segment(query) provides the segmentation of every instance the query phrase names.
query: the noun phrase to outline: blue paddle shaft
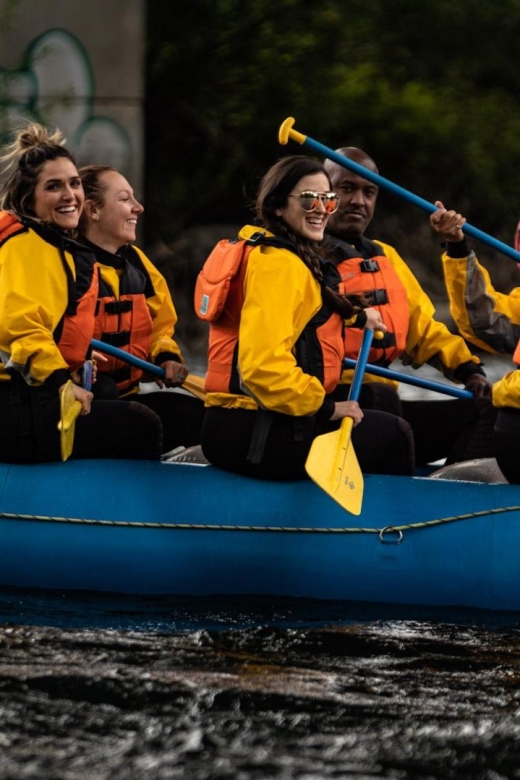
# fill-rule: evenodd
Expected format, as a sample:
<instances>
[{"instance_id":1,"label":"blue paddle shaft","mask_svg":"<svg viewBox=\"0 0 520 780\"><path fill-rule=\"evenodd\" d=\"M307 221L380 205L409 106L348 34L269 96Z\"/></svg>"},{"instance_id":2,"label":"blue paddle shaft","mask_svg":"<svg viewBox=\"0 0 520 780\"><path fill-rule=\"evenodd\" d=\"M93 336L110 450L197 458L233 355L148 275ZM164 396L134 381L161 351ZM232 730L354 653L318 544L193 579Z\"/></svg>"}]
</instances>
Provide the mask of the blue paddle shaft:
<instances>
[{"instance_id":1,"label":"blue paddle shaft","mask_svg":"<svg viewBox=\"0 0 520 780\"><path fill-rule=\"evenodd\" d=\"M358 361L346 358L344 362L345 367L355 369L348 400L358 400L365 371L375 375L453 396L459 398L472 398L473 394L470 391L453 387L422 378L416 377L367 363L369 353L373 337L372 329L365 329ZM93 338L91 344L94 349L122 360L160 378L164 378L165 374L164 368L145 361L118 348Z\"/></svg>"},{"instance_id":2,"label":"blue paddle shaft","mask_svg":"<svg viewBox=\"0 0 520 780\"><path fill-rule=\"evenodd\" d=\"M341 166L350 170L362 177L419 207L430 214L437 211L437 207L431 203L383 177L310 138L306 137L302 145L308 147ZM516 262L520 262L520 253L508 245L467 223L462 228L464 233L479 240L505 255Z\"/></svg>"},{"instance_id":3,"label":"blue paddle shaft","mask_svg":"<svg viewBox=\"0 0 520 780\"><path fill-rule=\"evenodd\" d=\"M363 338L358 360L355 364L355 369L348 397L348 401L357 401L360 393L364 375L367 365L368 358L374 334L372 329L366 328L363 334Z\"/></svg>"},{"instance_id":4,"label":"blue paddle shaft","mask_svg":"<svg viewBox=\"0 0 520 780\"><path fill-rule=\"evenodd\" d=\"M366 364L365 371L373 375L382 377L405 383L422 388L438 392L458 398L474 398L473 394L468 390L432 381L424 378L416 377L389 369L370 364ZM358 362L349 358L344 358L344 364L346 368L356 368Z\"/></svg>"},{"instance_id":5,"label":"blue paddle shaft","mask_svg":"<svg viewBox=\"0 0 520 780\"><path fill-rule=\"evenodd\" d=\"M162 379L165 377L165 369L143 360L129 353L111 345L92 338L91 345L94 350L108 354L158 377Z\"/></svg>"}]
</instances>

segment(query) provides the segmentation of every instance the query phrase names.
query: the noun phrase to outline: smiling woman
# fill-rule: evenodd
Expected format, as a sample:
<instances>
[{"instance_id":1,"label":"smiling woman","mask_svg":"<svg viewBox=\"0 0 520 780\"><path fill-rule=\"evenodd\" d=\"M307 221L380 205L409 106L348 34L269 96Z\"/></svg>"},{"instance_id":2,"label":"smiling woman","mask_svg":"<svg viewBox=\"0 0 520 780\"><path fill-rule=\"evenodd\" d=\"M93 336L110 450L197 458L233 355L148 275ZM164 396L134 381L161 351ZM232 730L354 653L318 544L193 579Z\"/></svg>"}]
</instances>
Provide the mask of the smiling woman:
<instances>
[{"instance_id":1,"label":"smiling woman","mask_svg":"<svg viewBox=\"0 0 520 780\"><path fill-rule=\"evenodd\" d=\"M382 320L360 295L344 296L342 280L321 245L326 227L339 202L322 162L300 155L281 159L268 170L259 186L255 209L256 225L244 225L237 239L227 242L234 253L241 240L244 247L240 268L231 281L225 303L211 322L208 359L206 411L202 432L202 448L210 463L233 472L266 479L297 479L305 477L305 464L312 442L317 436L337 429L342 418L351 417L354 425L353 439L362 469L373 472L410 473L411 465L408 434L392 415L371 411L364 414L355 400L333 401L332 394L340 378L344 353L344 320L353 328L380 328ZM204 306L197 312L204 318ZM225 252L226 241L218 246Z\"/></svg>"},{"instance_id":2,"label":"smiling woman","mask_svg":"<svg viewBox=\"0 0 520 780\"><path fill-rule=\"evenodd\" d=\"M177 316L167 282L146 255L135 244L138 219L145 209L135 196L132 187L123 175L109 166L92 165L79 169L85 195L85 207L79 223L79 238L95 255L99 270L99 294L95 322L95 338L123 350L144 361L150 360L165 370L164 379L155 379L159 387L181 387L189 372L174 336ZM98 377L93 389L95 399L129 397L152 410L160 417L163 425L163 450L167 451L179 446L191 446L199 443L204 407L200 399L185 394L152 392L139 394L139 383L143 375L142 369L133 367L117 358L100 355L98 359Z\"/></svg>"},{"instance_id":3,"label":"smiling woman","mask_svg":"<svg viewBox=\"0 0 520 780\"><path fill-rule=\"evenodd\" d=\"M66 231L76 227L83 204L83 190L74 159L64 146L59 132L51 136L43 126L31 125L20 133L1 158L10 174L2 190L0 220L1 241L0 250L0 354L3 364L0 370L0 406L8 407L7 434L2 437L0 457L4 460L54 459L59 441L57 431L59 394L71 377L71 373L81 369L89 348L89 330L82 327L93 315L97 285L91 259L67 243ZM53 419L53 433L43 442L36 439L37 429L44 426L30 424L32 402L37 398L44 405L52 398L53 410L45 419ZM73 394L85 415L90 411L92 394L79 385L74 385ZM64 312L72 302L81 311L79 318L64 317ZM81 281L82 292L72 283L74 276Z\"/></svg>"}]
</instances>

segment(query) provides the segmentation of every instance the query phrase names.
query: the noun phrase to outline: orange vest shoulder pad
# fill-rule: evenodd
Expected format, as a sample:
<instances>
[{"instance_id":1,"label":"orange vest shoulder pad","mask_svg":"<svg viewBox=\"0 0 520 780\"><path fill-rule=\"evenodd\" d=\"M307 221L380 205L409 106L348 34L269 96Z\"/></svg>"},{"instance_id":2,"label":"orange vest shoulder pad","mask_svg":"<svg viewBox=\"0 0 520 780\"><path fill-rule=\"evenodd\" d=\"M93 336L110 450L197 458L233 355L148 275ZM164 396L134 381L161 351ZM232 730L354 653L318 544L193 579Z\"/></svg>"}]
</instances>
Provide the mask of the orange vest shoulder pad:
<instances>
[{"instance_id":1,"label":"orange vest shoulder pad","mask_svg":"<svg viewBox=\"0 0 520 780\"><path fill-rule=\"evenodd\" d=\"M0 245L10 237L13 235L26 231L25 227L15 216L8 212L4 211L0 213Z\"/></svg>"},{"instance_id":2,"label":"orange vest shoulder pad","mask_svg":"<svg viewBox=\"0 0 520 780\"><path fill-rule=\"evenodd\" d=\"M266 235L259 231L246 240L236 238L231 240L225 239L218 242L208 257L197 277L194 295L194 306L196 314L200 319L210 322L215 321L222 313L224 309L232 281L237 275L241 268L243 262L248 256L251 250Z\"/></svg>"}]
</instances>

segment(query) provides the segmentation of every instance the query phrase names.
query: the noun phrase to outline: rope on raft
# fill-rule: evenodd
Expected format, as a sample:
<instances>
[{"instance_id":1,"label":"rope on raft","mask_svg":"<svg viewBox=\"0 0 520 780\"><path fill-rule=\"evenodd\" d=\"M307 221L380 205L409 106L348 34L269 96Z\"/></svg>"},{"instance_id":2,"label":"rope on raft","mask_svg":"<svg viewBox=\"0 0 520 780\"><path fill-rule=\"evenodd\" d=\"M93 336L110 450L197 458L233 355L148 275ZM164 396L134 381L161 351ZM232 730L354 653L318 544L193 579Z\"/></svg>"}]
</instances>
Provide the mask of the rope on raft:
<instances>
[{"instance_id":1,"label":"rope on raft","mask_svg":"<svg viewBox=\"0 0 520 780\"><path fill-rule=\"evenodd\" d=\"M402 525L386 526L382 528L342 527L322 527L268 526L179 523L165 523L130 521L115 521L107 520L20 514L0 512L0 518L30 521L37 521L89 525L110 526L140 528L152 528L174 530L246 531L259 532L307 533L324 534L377 533L381 539L383 534L408 530L415 530L448 523L510 512L520 511L520 505L482 510L475 512L426 521Z\"/></svg>"}]
</instances>

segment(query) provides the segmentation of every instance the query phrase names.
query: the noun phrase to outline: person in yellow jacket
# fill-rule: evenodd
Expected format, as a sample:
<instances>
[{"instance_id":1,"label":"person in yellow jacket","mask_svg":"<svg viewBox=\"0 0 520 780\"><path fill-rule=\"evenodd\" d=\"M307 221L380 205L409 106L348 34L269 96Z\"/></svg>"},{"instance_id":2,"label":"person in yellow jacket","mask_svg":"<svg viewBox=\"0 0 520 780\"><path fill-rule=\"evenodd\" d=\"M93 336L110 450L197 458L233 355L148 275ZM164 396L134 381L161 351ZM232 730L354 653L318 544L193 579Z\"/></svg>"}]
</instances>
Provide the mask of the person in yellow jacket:
<instances>
[{"instance_id":1,"label":"person in yellow jacket","mask_svg":"<svg viewBox=\"0 0 520 780\"><path fill-rule=\"evenodd\" d=\"M495 354L510 354L517 367L492 385L492 401L497 413L494 431L494 454L501 470L509 482L520 483L520 454L518 450L518 437L520 433L520 321L520 288L516 287L508 294L498 292L493 286L489 273L479 261L470 247L462 229L466 220L459 212L446 209L441 201L436 201L437 211L430 216L430 222L435 231L440 234L445 243L445 250L442 255L443 272L450 303L451 314L462 336L482 349Z\"/></svg>"},{"instance_id":2,"label":"person in yellow jacket","mask_svg":"<svg viewBox=\"0 0 520 780\"><path fill-rule=\"evenodd\" d=\"M280 480L305 478L304 465L314 436L338 427L343 416L354 419L353 442L362 469L368 471L410 474L413 470L409 427L401 420L383 412L362 412L357 402L332 400L331 394L340 377L344 353L343 340L344 320L349 320L352 325L378 327L381 319L359 296L343 297L335 267L322 256L321 243L326 225L338 202L321 161L298 155L280 159L264 175L257 195L255 213L261 227L245 226L240 233L241 242L257 234L257 243L242 260L242 265L230 287L223 310L211 324L206 385L208 391L201 443L206 459L222 469L255 477Z\"/></svg>"},{"instance_id":3,"label":"person in yellow jacket","mask_svg":"<svg viewBox=\"0 0 520 780\"><path fill-rule=\"evenodd\" d=\"M144 210L127 179L111 166L92 165L81 168L79 172L85 195L85 203L78 229L79 240L94 252L99 272L99 287L94 338L126 351L142 360L161 366L165 371L165 378L156 380L159 388L180 387L189 372L174 336L177 315L166 280L141 249L135 246L138 219ZM186 447L199 444L204 407L201 400L185 393L155 392L139 393L139 384L144 372L116 358L98 357L97 380L93 388L94 398L129 398L143 404L158 414L163 424L163 447L166 452L182 445Z\"/></svg>"},{"instance_id":4,"label":"person in yellow jacket","mask_svg":"<svg viewBox=\"0 0 520 780\"><path fill-rule=\"evenodd\" d=\"M83 406L77 422L72 458L97 457L159 458L161 453L162 429L160 418L148 409L129 402L116 409L113 402L95 402L91 391L85 385L84 363L90 354L90 342L93 336L98 287L94 253L70 237L78 224L84 200L83 189L74 158L65 147L60 132L50 133L41 125L31 124L19 132L1 156L6 178L0 194L0 368L0 461L22 463L60 460L60 436L57 428L60 417L60 396L66 384L72 379L74 396Z\"/></svg>"},{"instance_id":5,"label":"person in yellow jacket","mask_svg":"<svg viewBox=\"0 0 520 780\"><path fill-rule=\"evenodd\" d=\"M520 337L520 287L515 287L508 293L501 293L494 288L488 271L480 262L471 248L462 230L466 220L460 213L445 208L441 201L436 201L437 211L430 216L430 223L445 243L445 250L442 254L442 264L446 289L448 294L451 314L463 338L488 352L496 354L513 354Z\"/></svg>"},{"instance_id":6,"label":"person in yellow jacket","mask_svg":"<svg viewBox=\"0 0 520 780\"><path fill-rule=\"evenodd\" d=\"M347 292L363 293L378 312L388 328L382 340L374 340L369 362L386 367L398 358L417 369L427 362L451 380L461 382L476 395L476 400L466 399L430 401L400 399L397 385L367 373L360 399L361 408L385 408L404 417L413 428L417 464L423 465L445 457L448 463L492 454L492 425L487 421L490 387L479 358L472 354L461 337L451 333L445 325L436 319L434 306L414 275L394 247L378 239L370 240L364 234L373 217L379 189L375 184L327 159L325 166L340 201L338 209L328 222L326 247L333 256ZM337 149L339 154L377 173L377 165L367 153L355 147ZM351 382L352 370L345 370L335 397L344 398ZM345 350L348 357L357 358L359 343L346 331Z\"/></svg>"}]
</instances>

